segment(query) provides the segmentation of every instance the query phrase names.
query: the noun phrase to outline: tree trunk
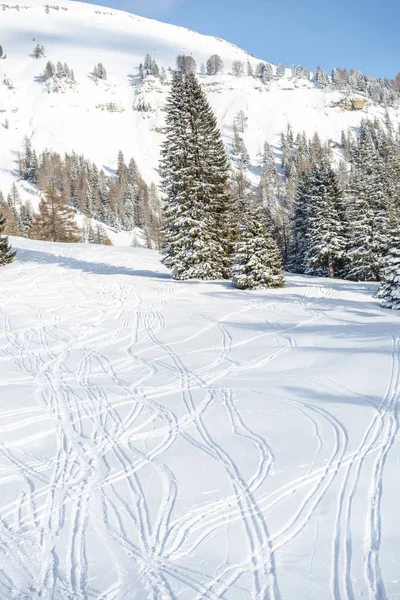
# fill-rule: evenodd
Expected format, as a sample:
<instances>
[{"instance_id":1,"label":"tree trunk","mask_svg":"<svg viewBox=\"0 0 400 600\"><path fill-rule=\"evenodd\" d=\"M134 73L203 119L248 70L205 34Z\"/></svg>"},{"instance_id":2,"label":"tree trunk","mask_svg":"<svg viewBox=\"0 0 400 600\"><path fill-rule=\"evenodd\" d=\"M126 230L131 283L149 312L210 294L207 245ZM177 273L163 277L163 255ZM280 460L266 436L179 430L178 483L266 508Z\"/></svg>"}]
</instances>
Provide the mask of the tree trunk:
<instances>
[{"instance_id":1,"label":"tree trunk","mask_svg":"<svg viewBox=\"0 0 400 600\"><path fill-rule=\"evenodd\" d=\"M330 257L328 262L329 272L329 278L334 278L334 269L333 264L331 259Z\"/></svg>"}]
</instances>

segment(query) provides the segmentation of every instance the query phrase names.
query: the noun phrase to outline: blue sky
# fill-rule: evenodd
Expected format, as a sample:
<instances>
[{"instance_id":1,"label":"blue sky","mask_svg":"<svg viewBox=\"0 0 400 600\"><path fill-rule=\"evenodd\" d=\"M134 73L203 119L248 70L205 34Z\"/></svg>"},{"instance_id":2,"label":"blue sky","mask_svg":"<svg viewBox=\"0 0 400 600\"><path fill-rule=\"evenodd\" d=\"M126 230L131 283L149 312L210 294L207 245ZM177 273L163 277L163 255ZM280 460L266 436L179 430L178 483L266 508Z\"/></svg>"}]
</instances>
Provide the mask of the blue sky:
<instances>
[{"instance_id":1,"label":"blue sky","mask_svg":"<svg viewBox=\"0 0 400 600\"><path fill-rule=\"evenodd\" d=\"M335 66L353 68L376 77L393 77L400 69L400 38L399 34L400 12L400 0L307 0L303 2L296 0L94 0L92 4L101 4L191 28L201 33L219 36L245 49L259 58L275 63L282 62L289 66L294 63L312 69L319 65L329 71Z\"/></svg>"}]
</instances>

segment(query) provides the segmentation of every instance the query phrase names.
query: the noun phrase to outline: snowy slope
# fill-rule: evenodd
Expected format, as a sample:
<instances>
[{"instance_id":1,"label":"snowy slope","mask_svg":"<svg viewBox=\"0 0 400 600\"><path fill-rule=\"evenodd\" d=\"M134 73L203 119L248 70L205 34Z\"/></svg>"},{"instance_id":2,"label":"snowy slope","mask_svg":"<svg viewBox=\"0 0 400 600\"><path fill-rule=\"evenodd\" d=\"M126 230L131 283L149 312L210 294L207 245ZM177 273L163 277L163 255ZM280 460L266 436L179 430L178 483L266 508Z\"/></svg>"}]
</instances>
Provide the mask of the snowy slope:
<instances>
[{"instance_id":1,"label":"snowy slope","mask_svg":"<svg viewBox=\"0 0 400 600\"><path fill-rule=\"evenodd\" d=\"M152 599L305 600L394 599L400 597L398 484L400 473L398 433L400 324L397 314L381 309L373 298L377 286L291 275L284 290L248 293L231 289L228 283L172 282L154 251L47 243L13 239L18 251L17 262L2 268L0 295L0 467L2 471L0 501L0 598L24 600L112 600Z\"/></svg>"},{"instance_id":2,"label":"snowy slope","mask_svg":"<svg viewBox=\"0 0 400 600\"><path fill-rule=\"evenodd\" d=\"M0 42L9 58L0 62L0 125L8 118L11 128L0 127L0 188L6 193L10 186L16 158L24 136L30 136L34 148L40 151L46 148L62 152L76 150L107 169L115 168L117 151L121 149L127 158L134 155L147 182L158 181L157 168L164 121L163 109L169 87L158 82L147 82L139 96L153 108L151 113L143 113L131 110L139 91L133 83L139 64L149 52L164 68L173 67L178 53L192 54L199 66L213 53L219 53L225 62L225 75L202 79L228 145L232 136L232 120L239 110L243 110L250 116L245 138L251 157L253 173L257 173L262 145L266 139L274 145L278 156L279 136L290 121L295 132L305 130L310 137L317 129L322 138L340 141L340 130L356 126L365 115L383 117L383 110L369 105L361 112L345 112L330 105L341 95L337 92L319 90L303 80L291 81L289 69L284 79L272 82L268 88L255 79L245 77L239 79L229 75L233 60L251 61L254 66L259 62L228 42L126 13L76 2L57 1L47 9L45 0L31 0L24 5L13 2L0 5ZM48 94L39 79L47 60L66 62L74 71L78 84L75 90L62 94ZM108 74L108 82L95 83L90 74L98 61L103 62ZM44 44L47 57L37 60L31 56L35 43ZM110 112L98 108L112 101L120 112ZM2 83L4 75L12 80L15 89L10 89Z\"/></svg>"}]
</instances>

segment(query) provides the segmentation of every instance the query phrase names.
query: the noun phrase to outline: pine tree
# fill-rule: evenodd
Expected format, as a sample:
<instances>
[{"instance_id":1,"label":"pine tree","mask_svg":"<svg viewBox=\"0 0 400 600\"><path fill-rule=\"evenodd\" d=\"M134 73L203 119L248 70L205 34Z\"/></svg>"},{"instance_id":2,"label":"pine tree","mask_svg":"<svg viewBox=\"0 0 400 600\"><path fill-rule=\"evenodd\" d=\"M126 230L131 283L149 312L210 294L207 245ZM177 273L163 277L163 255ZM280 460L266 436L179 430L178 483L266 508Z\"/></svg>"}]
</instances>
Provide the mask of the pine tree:
<instances>
[{"instance_id":1,"label":"pine tree","mask_svg":"<svg viewBox=\"0 0 400 600\"><path fill-rule=\"evenodd\" d=\"M301 274L305 273L307 267L308 239L308 234L310 223L309 185L310 175L304 172L299 178L297 183L292 217L291 222L291 237L289 245L289 253L287 269L292 272Z\"/></svg>"},{"instance_id":2,"label":"pine tree","mask_svg":"<svg viewBox=\"0 0 400 600\"><path fill-rule=\"evenodd\" d=\"M8 203L10 208L16 213L17 210L21 204L21 199L16 185L14 181L7 197L7 201Z\"/></svg>"},{"instance_id":3,"label":"pine tree","mask_svg":"<svg viewBox=\"0 0 400 600\"><path fill-rule=\"evenodd\" d=\"M3 216L0 211L0 267L11 263L14 259L16 252L12 251L11 246L8 241L8 237L2 235L5 229L6 220Z\"/></svg>"},{"instance_id":4,"label":"pine tree","mask_svg":"<svg viewBox=\"0 0 400 600\"><path fill-rule=\"evenodd\" d=\"M223 277L227 269L228 239L226 235L226 221L229 203L227 195L228 165L225 150L215 118L204 94L195 76L190 74L183 78L181 74L174 74L171 91L167 106L166 129L166 140L163 146L161 168L163 180L163 190L166 195L164 207L163 250L165 264L171 268L173 277L177 279L217 279Z\"/></svg>"},{"instance_id":5,"label":"pine tree","mask_svg":"<svg viewBox=\"0 0 400 600\"><path fill-rule=\"evenodd\" d=\"M273 79L273 69L271 63L267 63L263 65L263 68L261 78L263 83L267 83Z\"/></svg>"},{"instance_id":6,"label":"pine tree","mask_svg":"<svg viewBox=\"0 0 400 600\"><path fill-rule=\"evenodd\" d=\"M379 296L381 298L383 307L396 310L400 310L400 232L398 228L396 234L393 238L390 249L384 260L384 266L381 272L382 280Z\"/></svg>"},{"instance_id":7,"label":"pine tree","mask_svg":"<svg viewBox=\"0 0 400 600\"><path fill-rule=\"evenodd\" d=\"M239 228L238 240L235 246L232 273L232 281L234 286L240 289L251 289L278 288L284 286L284 276L278 249L267 229L267 225L261 209L253 199L246 204Z\"/></svg>"},{"instance_id":8,"label":"pine tree","mask_svg":"<svg viewBox=\"0 0 400 600\"><path fill-rule=\"evenodd\" d=\"M37 59L38 59L45 56L45 49L43 45L37 44L34 48L33 52L33 56Z\"/></svg>"},{"instance_id":9,"label":"pine tree","mask_svg":"<svg viewBox=\"0 0 400 600\"><path fill-rule=\"evenodd\" d=\"M390 203L385 191L383 162L376 149L368 123L363 123L360 128L358 144L353 157L352 173L350 179L350 199L347 210L348 217L347 219L350 224L348 244L349 268L347 278L354 280L379 281L384 257L388 252L390 241L390 224L391 220Z\"/></svg>"},{"instance_id":10,"label":"pine tree","mask_svg":"<svg viewBox=\"0 0 400 600\"><path fill-rule=\"evenodd\" d=\"M34 219L34 214L32 206L29 201L21 206L19 213L18 225L22 235L26 236L33 223Z\"/></svg>"},{"instance_id":11,"label":"pine tree","mask_svg":"<svg viewBox=\"0 0 400 600\"><path fill-rule=\"evenodd\" d=\"M29 238L57 242L65 242L73 243L81 241L81 232L76 224L74 212L67 202L66 198L59 195L55 189L48 188L39 205L39 211L35 216L31 229L29 231Z\"/></svg>"},{"instance_id":12,"label":"pine tree","mask_svg":"<svg viewBox=\"0 0 400 600\"><path fill-rule=\"evenodd\" d=\"M51 78L55 76L56 73L56 69L54 65L50 60L46 64L44 71L42 75L43 80L46 81Z\"/></svg>"},{"instance_id":13,"label":"pine tree","mask_svg":"<svg viewBox=\"0 0 400 600\"><path fill-rule=\"evenodd\" d=\"M265 211L270 232L272 233L275 240L278 236L278 232L276 230L276 211L278 200L278 189L280 181L275 162L275 157L271 147L267 142L265 142L263 151L262 164L259 187L258 190L258 197L260 204Z\"/></svg>"},{"instance_id":14,"label":"pine tree","mask_svg":"<svg viewBox=\"0 0 400 600\"><path fill-rule=\"evenodd\" d=\"M328 76L326 72L318 66L315 71L313 75L313 80L315 84L319 87L323 88L329 85L330 81Z\"/></svg>"},{"instance_id":15,"label":"pine tree","mask_svg":"<svg viewBox=\"0 0 400 600\"><path fill-rule=\"evenodd\" d=\"M86 218L83 227L82 236L85 243L104 245L113 245L107 234L106 230L103 226L98 223L92 223L90 219Z\"/></svg>"},{"instance_id":16,"label":"pine tree","mask_svg":"<svg viewBox=\"0 0 400 600\"><path fill-rule=\"evenodd\" d=\"M99 79L103 80L107 80L107 73L105 68L102 63L99 62L94 68L93 71L93 77L96 82Z\"/></svg>"},{"instance_id":17,"label":"pine tree","mask_svg":"<svg viewBox=\"0 0 400 600\"><path fill-rule=\"evenodd\" d=\"M345 236L344 225L341 220L339 210L341 203L341 193L338 186L336 175L330 165L326 164L319 168L315 168L311 175L309 182L312 196L312 212L309 218L308 244L306 261L308 274L319 274L320 270L327 271L330 278L334 277L345 253Z\"/></svg>"}]
</instances>

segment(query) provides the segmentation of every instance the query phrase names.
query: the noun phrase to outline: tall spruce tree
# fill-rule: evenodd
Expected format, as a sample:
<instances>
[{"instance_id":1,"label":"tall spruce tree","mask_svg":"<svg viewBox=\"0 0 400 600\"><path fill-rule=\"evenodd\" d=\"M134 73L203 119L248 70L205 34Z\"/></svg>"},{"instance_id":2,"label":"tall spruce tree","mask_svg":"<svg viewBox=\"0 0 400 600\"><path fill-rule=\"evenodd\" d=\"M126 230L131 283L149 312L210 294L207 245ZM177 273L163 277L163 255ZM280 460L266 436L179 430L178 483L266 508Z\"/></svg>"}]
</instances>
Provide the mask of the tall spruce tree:
<instances>
[{"instance_id":1,"label":"tall spruce tree","mask_svg":"<svg viewBox=\"0 0 400 600\"><path fill-rule=\"evenodd\" d=\"M260 206L253 200L249 200L243 208L243 214L239 225L238 240L235 246L232 273L232 281L234 286L240 289L280 288L284 286L284 277L278 248L268 230L266 219Z\"/></svg>"},{"instance_id":2,"label":"tall spruce tree","mask_svg":"<svg viewBox=\"0 0 400 600\"><path fill-rule=\"evenodd\" d=\"M309 218L308 245L306 263L306 272L310 274L319 274L321 269L329 274L332 279L341 265L345 251L345 229L340 214L340 209L342 201L336 175L328 162L321 167L316 167L313 171L309 181L312 197L312 211Z\"/></svg>"},{"instance_id":3,"label":"tall spruce tree","mask_svg":"<svg viewBox=\"0 0 400 600\"><path fill-rule=\"evenodd\" d=\"M347 277L353 280L364 280L379 281L384 257L389 249L390 239L390 203L385 191L383 162L377 151L371 134L371 130L367 123L363 123L360 128L358 144L353 157L352 171L350 179L350 201L347 208L348 220L351 225L349 232L348 246L349 266Z\"/></svg>"},{"instance_id":4,"label":"tall spruce tree","mask_svg":"<svg viewBox=\"0 0 400 600\"><path fill-rule=\"evenodd\" d=\"M229 275L229 258L232 232L228 230L229 212L231 208L229 196L227 192L228 176L228 161L216 120L202 89L195 76L191 73L185 76L175 73L173 79L171 91L167 106L166 127L166 140L163 145L161 166L163 189L165 194L163 235L164 239L163 251L165 264L171 268L173 277L177 279L217 279Z\"/></svg>"},{"instance_id":5,"label":"tall spruce tree","mask_svg":"<svg viewBox=\"0 0 400 600\"><path fill-rule=\"evenodd\" d=\"M400 310L400 232L398 229L397 234L393 239L391 247L384 260L384 267L381 272L382 280L379 296L381 298L383 307L396 310Z\"/></svg>"},{"instance_id":6,"label":"tall spruce tree","mask_svg":"<svg viewBox=\"0 0 400 600\"><path fill-rule=\"evenodd\" d=\"M309 184L310 176L308 173L302 173L299 178L297 183L294 201L293 212L291 222L291 237L289 245L289 254L287 268L291 272L303 274L306 270L307 265L308 239L308 234L310 223Z\"/></svg>"},{"instance_id":7,"label":"tall spruce tree","mask_svg":"<svg viewBox=\"0 0 400 600\"><path fill-rule=\"evenodd\" d=\"M4 231L5 227L6 220L0 211L0 266L3 266L12 262L14 259L16 252L12 250L7 236L2 235Z\"/></svg>"}]
</instances>

